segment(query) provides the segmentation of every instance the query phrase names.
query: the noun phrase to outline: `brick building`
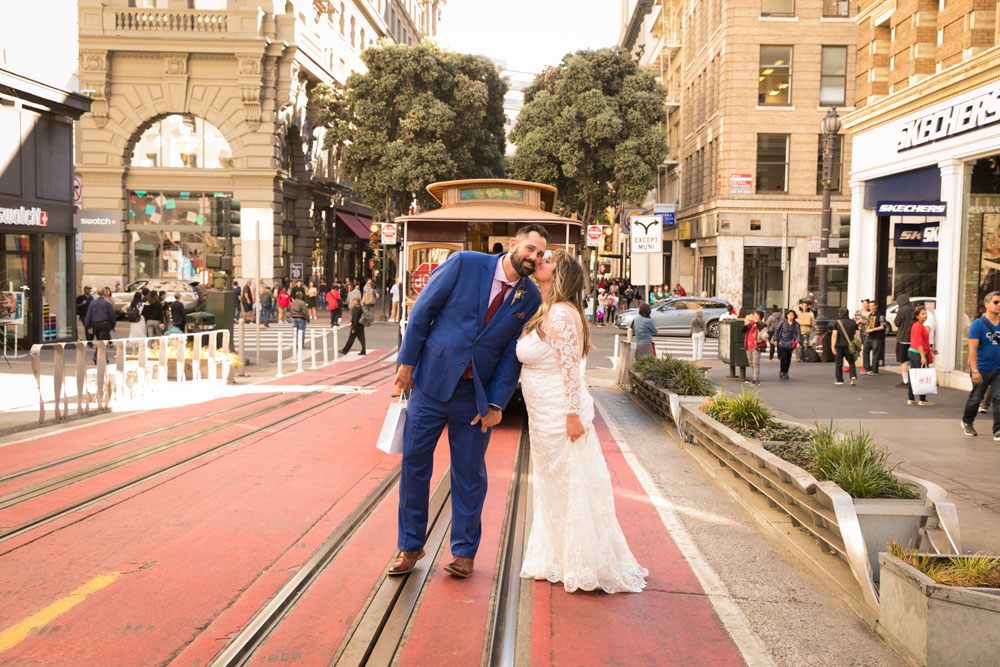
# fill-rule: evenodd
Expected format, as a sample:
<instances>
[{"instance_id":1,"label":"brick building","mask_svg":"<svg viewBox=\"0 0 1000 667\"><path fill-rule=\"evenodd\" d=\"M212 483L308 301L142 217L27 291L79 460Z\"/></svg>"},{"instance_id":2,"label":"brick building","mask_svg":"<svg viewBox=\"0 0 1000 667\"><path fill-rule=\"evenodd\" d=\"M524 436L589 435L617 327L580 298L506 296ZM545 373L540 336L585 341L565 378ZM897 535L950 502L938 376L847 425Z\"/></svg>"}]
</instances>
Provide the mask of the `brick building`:
<instances>
[{"instance_id":1,"label":"brick building","mask_svg":"<svg viewBox=\"0 0 1000 667\"><path fill-rule=\"evenodd\" d=\"M635 54L640 64L652 70L669 89L669 156L661 168L660 187L652 196L662 203L676 203L678 224L665 230L665 282L680 283L689 291L721 296L738 306L790 306L815 289L815 259L820 231L820 124L830 107L847 112L854 108L854 51L858 29L851 17L853 3L824 0L709 0L691 3L678 0L633 1L619 44ZM840 137L835 148L833 229L848 228L850 211L842 167L852 154L848 137ZM831 270L830 306L841 305L847 271Z\"/></svg>"},{"instance_id":2,"label":"brick building","mask_svg":"<svg viewBox=\"0 0 1000 667\"><path fill-rule=\"evenodd\" d=\"M849 300L874 296L879 303L890 304L899 293L936 299L936 364L942 384L969 387L966 334L985 293L1000 289L1000 69L995 0L863 0L858 3L857 109L845 119L845 129L854 136L855 149L851 164L852 222L849 275Z\"/></svg>"}]
</instances>

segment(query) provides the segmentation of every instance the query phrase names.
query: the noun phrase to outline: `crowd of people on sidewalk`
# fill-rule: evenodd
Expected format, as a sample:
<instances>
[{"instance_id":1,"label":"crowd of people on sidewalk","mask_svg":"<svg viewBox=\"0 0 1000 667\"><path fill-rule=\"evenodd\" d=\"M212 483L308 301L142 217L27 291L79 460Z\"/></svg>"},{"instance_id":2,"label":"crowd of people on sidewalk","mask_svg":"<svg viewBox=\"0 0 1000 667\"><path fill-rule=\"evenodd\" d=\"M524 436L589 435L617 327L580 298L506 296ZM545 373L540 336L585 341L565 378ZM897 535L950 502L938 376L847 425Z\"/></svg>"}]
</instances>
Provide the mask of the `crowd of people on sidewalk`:
<instances>
[{"instance_id":1,"label":"crowd of people on sidewalk","mask_svg":"<svg viewBox=\"0 0 1000 667\"><path fill-rule=\"evenodd\" d=\"M598 280L596 287L596 326L614 325L616 313L636 307L640 309L642 304L653 305L667 299L679 296L688 296L685 290L679 282L672 288L668 285L658 285L650 287L648 293L644 295L644 288L639 285L632 285L628 279L622 278L602 278ZM591 306L589 294L584 293L582 297L585 310L589 310Z\"/></svg>"},{"instance_id":2,"label":"crowd of people on sidewalk","mask_svg":"<svg viewBox=\"0 0 1000 667\"><path fill-rule=\"evenodd\" d=\"M325 308L329 315L331 328L337 326L350 312L355 296L371 322L376 321L376 309L382 298L372 279L335 278L328 286L325 282L294 280L269 285L262 281L256 287L252 279L244 281L242 287L237 280L232 283L236 306L234 316L237 322L241 318L248 323L254 323L259 315L262 327L267 327L273 323L295 323L295 318L307 322L320 319L319 310ZM388 290L392 305L387 322L397 322L400 318L402 285L395 282ZM303 301L306 309L304 317L297 317L292 314L292 305L296 299Z\"/></svg>"}]
</instances>

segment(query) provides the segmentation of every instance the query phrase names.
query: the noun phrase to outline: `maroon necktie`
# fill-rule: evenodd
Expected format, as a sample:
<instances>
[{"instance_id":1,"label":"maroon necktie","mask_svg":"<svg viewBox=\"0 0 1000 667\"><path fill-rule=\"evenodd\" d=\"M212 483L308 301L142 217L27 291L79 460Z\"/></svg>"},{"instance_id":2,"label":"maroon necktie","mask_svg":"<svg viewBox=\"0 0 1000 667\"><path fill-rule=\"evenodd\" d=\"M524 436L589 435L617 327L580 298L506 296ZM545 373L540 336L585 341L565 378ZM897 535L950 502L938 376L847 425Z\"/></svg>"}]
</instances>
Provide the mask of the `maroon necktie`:
<instances>
[{"instance_id":1,"label":"maroon necktie","mask_svg":"<svg viewBox=\"0 0 1000 667\"><path fill-rule=\"evenodd\" d=\"M499 309L510 286L504 282L500 291L491 302L486 313L484 323L484 327L489 323L492 318ZM473 376L473 371L471 361L463 373L462 379L471 379Z\"/></svg>"}]
</instances>

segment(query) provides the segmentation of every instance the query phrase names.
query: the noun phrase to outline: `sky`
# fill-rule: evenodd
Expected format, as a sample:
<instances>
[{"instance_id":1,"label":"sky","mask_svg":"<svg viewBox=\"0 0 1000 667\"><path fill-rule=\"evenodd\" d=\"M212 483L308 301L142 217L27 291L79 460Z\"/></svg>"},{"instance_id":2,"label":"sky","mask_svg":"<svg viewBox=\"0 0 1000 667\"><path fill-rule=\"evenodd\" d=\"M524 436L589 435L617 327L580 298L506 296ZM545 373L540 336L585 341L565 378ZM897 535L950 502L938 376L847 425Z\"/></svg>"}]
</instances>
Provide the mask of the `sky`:
<instances>
[{"instance_id":1,"label":"sky","mask_svg":"<svg viewBox=\"0 0 1000 667\"><path fill-rule=\"evenodd\" d=\"M506 61L508 69L537 73L549 66L557 65L565 54L582 49L608 47L616 45L621 26L621 0L504 0L497 2L482 0L448 0L438 27L438 41L441 46L453 51L482 55Z\"/></svg>"}]
</instances>

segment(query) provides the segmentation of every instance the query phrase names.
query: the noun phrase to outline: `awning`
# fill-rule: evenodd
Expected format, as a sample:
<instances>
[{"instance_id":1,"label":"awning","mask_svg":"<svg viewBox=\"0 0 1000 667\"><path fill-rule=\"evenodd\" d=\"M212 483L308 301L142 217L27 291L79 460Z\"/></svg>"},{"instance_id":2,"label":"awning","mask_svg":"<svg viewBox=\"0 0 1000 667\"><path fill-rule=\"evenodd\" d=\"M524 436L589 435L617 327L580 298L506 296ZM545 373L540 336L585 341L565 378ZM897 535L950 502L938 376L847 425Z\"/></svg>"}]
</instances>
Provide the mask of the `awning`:
<instances>
[{"instance_id":1,"label":"awning","mask_svg":"<svg viewBox=\"0 0 1000 667\"><path fill-rule=\"evenodd\" d=\"M356 217L369 231L372 223L372 219L368 217L362 215L358 215L354 217Z\"/></svg>"},{"instance_id":2,"label":"awning","mask_svg":"<svg viewBox=\"0 0 1000 667\"><path fill-rule=\"evenodd\" d=\"M365 224L354 215L343 211L336 211L336 217L350 228L358 238L366 240L370 239L370 226Z\"/></svg>"}]
</instances>

